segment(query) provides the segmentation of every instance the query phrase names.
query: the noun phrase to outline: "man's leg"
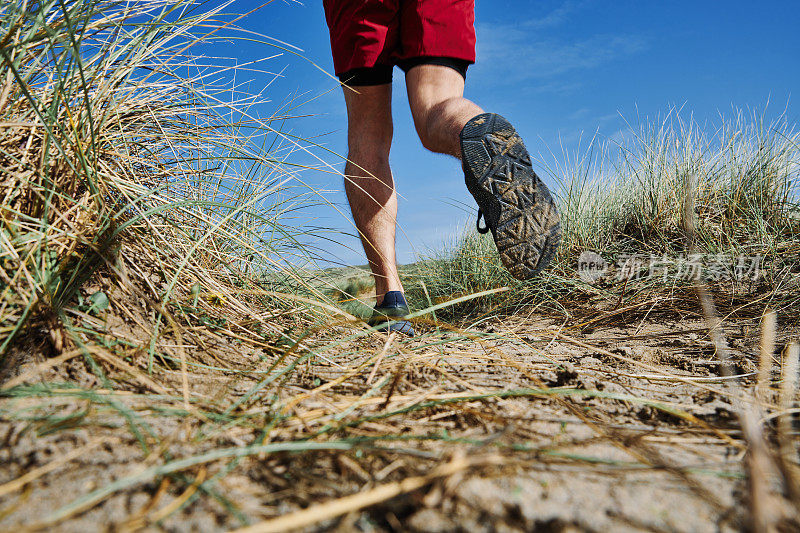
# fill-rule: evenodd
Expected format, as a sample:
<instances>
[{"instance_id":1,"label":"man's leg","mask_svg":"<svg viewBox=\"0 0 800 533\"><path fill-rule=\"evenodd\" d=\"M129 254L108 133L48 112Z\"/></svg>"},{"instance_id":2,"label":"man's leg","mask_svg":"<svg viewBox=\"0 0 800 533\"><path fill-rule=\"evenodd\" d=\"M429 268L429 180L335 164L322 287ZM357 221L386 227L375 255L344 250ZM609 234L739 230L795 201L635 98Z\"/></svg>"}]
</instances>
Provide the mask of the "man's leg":
<instances>
[{"instance_id":1,"label":"man's leg","mask_svg":"<svg viewBox=\"0 0 800 533\"><path fill-rule=\"evenodd\" d=\"M521 139L511 124L501 116L483 112L478 106L463 97L464 79L455 69L441 65L424 64L409 68L406 78L409 101L417 130L423 145L431 151L448 154L462 159L466 185L479 207L478 232L485 233L491 231L502 263L516 279L530 279L544 269L555 255L561 235L559 214L553 198L545 185L534 172L530 156ZM479 226L482 218L486 226Z\"/></svg>"},{"instance_id":2,"label":"man's leg","mask_svg":"<svg viewBox=\"0 0 800 533\"><path fill-rule=\"evenodd\" d=\"M459 136L465 124L472 118L484 112L481 108L463 97L465 80L456 70L445 66L424 64L412 68L407 72L406 81L409 102L417 132L424 147L434 152L448 154L460 159L461 153Z\"/></svg>"},{"instance_id":3,"label":"man's leg","mask_svg":"<svg viewBox=\"0 0 800 533\"><path fill-rule=\"evenodd\" d=\"M359 232L376 285L377 304L381 303L385 292L403 290L398 276L395 251L395 235L397 211L397 199L389 163L389 156L393 132L391 109L391 84L356 87L357 93L348 88L344 88L348 117L348 161L345 168L345 189L354 221Z\"/></svg>"}]
</instances>

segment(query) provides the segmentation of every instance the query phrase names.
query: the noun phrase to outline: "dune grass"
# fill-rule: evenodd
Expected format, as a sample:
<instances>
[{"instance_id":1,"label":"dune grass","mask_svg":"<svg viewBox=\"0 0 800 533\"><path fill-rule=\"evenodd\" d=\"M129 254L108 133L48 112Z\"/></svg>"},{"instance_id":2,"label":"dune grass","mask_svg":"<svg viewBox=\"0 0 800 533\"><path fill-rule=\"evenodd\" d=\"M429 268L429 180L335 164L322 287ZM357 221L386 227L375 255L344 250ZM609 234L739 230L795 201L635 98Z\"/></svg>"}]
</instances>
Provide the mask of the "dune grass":
<instances>
[{"instance_id":1,"label":"dune grass","mask_svg":"<svg viewBox=\"0 0 800 533\"><path fill-rule=\"evenodd\" d=\"M470 305L472 313L515 312L523 308L564 312L564 302L601 295L617 299L622 291L628 294L660 292L670 295L696 282L714 282L719 290L776 291L776 306L792 306L798 299L795 264L800 250L800 209L797 178L800 171L800 132L782 116L768 122L759 114L736 113L733 119L722 118L717 126L699 125L690 119L683 120L676 110L662 120L629 127L619 142L602 142L595 139L584 153L550 164L539 162L542 174L555 184L562 219L563 241L552 267L536 280L520 283L509 276L497 258L492 239L469 230L455 244L418 264L421 278L434 299L493 287L510 286L514 289ZM696 190L695 209L698 221L694 250L701 278L688 275L689 250L682 225L684 204L689 190ZM611 267L603 280L594 284L582 281L577 272L579 255L586 250L601 254ZM425 300L417 283L416 301ZM756 264L755 270L746 276L745 272Z\"/></svg>"},{"instance_id":2,"label":"dune grass","mask_svg":"<svg viewBox=\"0 0 800 533\"><path fill-rule=\"evenodd\" d=\"M226 75L230 68L186 53L194 46L213 44L216 33L229 23L222 14L228 3L203 11L191 2L153 2L77 1L36 3L8 2L0 10L3 25L0 153L3 171L2 283L3 305L0 326L5 333L0 353L24 330L44 321L70 322L64 310L78 299L78 288L100 269L114 271L120 245L126 239L137 241L157 266L159 279L150 295L164 306L198 284L203 294L226 294L256 265L279 272L307 253L299 243L303 230L285 224L286 215L308 201L310 191L297 188L293 168L283 162L300 145L271 127L273 118L251 116L248 111L261 97L242 95Z\"/></svg>"}]
</instances>

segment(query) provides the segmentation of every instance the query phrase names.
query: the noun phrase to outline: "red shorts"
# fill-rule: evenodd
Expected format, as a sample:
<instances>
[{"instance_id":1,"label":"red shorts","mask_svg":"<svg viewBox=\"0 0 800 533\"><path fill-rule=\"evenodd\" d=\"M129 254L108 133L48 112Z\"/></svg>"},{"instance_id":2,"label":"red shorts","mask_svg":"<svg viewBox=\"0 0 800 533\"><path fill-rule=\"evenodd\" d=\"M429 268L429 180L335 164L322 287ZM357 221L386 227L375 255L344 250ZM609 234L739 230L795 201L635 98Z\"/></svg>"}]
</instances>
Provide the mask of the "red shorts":
<instances>
[{"instance_id":1,"label":"red shorts","mask_svg":"<svg viewBox=\"0 0 800 533\"><path fill-rule=\"evenodd\" d=\"M419 64L434 63L453 67L464 75L467 66L475 61L474 0L323 0L329 30L335 73L344 82L354 85L372 85L391 82L392 66L398 65L405 70Z\"/></svg>"}]
</instances>

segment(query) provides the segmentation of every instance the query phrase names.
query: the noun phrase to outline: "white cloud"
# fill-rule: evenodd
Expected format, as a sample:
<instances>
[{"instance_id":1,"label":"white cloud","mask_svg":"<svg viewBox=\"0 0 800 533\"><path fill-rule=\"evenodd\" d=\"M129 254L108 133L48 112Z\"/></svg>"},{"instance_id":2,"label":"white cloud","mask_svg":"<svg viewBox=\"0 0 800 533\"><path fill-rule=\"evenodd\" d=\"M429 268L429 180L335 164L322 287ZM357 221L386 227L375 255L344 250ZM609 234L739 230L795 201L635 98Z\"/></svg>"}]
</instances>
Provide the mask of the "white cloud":
<instances>
[{"instance_id":1,"label":"white cloud","mask_svg":"<svg viewBox=\"0 0 800 533\"><path fill-rule=\"evenodd\" d=\"M645 49L646 43L642 37L634 35L596 35L579 41L565 42L550 38L543 38L518 26L490 24L478 24L478 61L474 70L482 69L481 75L493 74L502 76L505 81L535 80L540 81L553 79L568 73L595 68L612 61L632 55Z\"/></svg>"},{"instance_id":2,"label":"white cloud","mask_svg":"<svg viewBox=\"0 0 800 533\"><path fill-rule=\"evenodd\" d=\"M553 10L542 18L534 18L526 20L522 24L527 30L542 29L558 26L566 21L569 15L582 6L586 2L580 2L571 0L567 0Z\"/></svg>"},{"instance_id":3,"label":"white cloud","mask_svg":"<svg viewBox=\"0 0 800 533\"><path fill-rule=\"evenodd\" d=\"M581 83L573 79L565 80L567 75L596 68L638 53L646 48L646 41L642 36L633 34L595 34L567 40L561 28L569 23L586 2L567 0L542 17L500 23L479 21L476 25L477 35L477 62L473 69L476 80L485 80L478 83L496 83L497 78L506 83L526 82L526 89L538 92L562 92L575 89Z\"/></svg>"}]
</instances>

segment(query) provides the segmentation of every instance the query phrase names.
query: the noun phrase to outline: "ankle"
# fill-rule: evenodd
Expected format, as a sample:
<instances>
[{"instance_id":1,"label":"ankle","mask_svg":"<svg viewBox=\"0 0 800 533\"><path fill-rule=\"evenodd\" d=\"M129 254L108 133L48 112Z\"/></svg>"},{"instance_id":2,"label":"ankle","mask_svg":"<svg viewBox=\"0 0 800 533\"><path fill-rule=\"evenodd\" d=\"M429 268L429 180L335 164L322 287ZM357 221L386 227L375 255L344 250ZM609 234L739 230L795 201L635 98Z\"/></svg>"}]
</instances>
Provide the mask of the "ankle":
<instances>
[{"instance_id":1,"label":"ankle","mask_svg":"<svg viewBox=\"0 0 800 533\"><path fill-rule=\"evenodd\" d=\"M376 306L382 306L387 305L391 306L402 305L407 305L407 302L405 298L404 293L400 290L392 290L385 293L376 297Z\"/></svg>"},{"instance_id":2,"label":"ankle","mask_svg":"<svg viewBox=\"0 0 800 533\"><path fill-rule=\"evenodd\" d=\"M376 284L376 301L379 306L382 302L386 294L392 293L394 292L402 294L405 292L403 288L398 279L395 283L380 283Z\"/></svg>"}]
</instances>

